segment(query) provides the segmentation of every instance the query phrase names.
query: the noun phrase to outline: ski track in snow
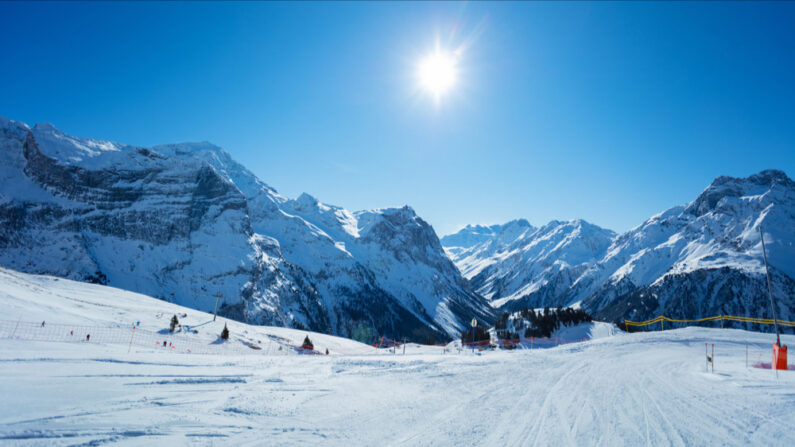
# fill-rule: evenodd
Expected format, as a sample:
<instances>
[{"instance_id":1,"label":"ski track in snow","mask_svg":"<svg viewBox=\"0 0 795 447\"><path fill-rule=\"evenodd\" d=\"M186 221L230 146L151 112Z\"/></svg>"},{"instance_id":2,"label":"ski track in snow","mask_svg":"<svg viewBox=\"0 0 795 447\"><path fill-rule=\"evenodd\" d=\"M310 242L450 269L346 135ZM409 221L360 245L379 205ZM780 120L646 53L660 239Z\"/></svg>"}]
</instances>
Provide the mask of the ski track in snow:
<instances>
[{"instance_id":1,"label":"ski track in snow","mask_svg":"<svg viewBox=\"0 0 795 447\"><path fill-rule=\"evenodd\" d=\"M448 445L795 445L795 374L745 367L745 341L749 341L755 353L769 350L770 335L734 330L690 328L663 332L622 335L557 348L506 352L443 354L441 348L414 348L406 355L312 356L242 356L176 355L141 349L128 353L118 346L0 340L0 394L6 397L0 416L0 443L15 445L98 445L123 441L132 444L163 443L260 445L263 441L283 445ZM704 373L703 342L716 343L716 373ZM793 345L795 336L784 339Z\"/></svg>"},{"instance_id":2,"label":"ski track in snow","mask_svg":"<svg viewBox=\"0 0 795 447\"><path fill-rule=\"evenodd\" d=\"M198 329L195 343L214 343L225 324L232 334L228 344L217 347L223 355L175 353L144 345L120 343L31 341L0 338L0 445L238 445L388 445L403 446L492 445L496 446L665 445L795 445L795 373L746 368L746 342L750 348L749 362L770 361L772 335L732 329L693 328L616 335L608 324L570 330L572 335L593 337L590 341L532 350L485 352L480 355L434 346L406 345L406 355L390 354L348 339L292 329L248 325L213 316L152 298L112 288L20 274L0 269L0 306L11 316L22 321L47 321L47 329L62 324L109 326L140 320L140 326L154 332L168 326L171 314L181 314L180 321ZM279 338L287 346L300 344L307 333L321 353L328 347L331 355L296 355L296 350L246 350L247 356L233 349L240 341ZM715 343L715 373L705 373L704 343ZM782 341L794 346L795 336L786 335ZM44 329L36 323L27 336Z\"/></svg>"}]
</instances>

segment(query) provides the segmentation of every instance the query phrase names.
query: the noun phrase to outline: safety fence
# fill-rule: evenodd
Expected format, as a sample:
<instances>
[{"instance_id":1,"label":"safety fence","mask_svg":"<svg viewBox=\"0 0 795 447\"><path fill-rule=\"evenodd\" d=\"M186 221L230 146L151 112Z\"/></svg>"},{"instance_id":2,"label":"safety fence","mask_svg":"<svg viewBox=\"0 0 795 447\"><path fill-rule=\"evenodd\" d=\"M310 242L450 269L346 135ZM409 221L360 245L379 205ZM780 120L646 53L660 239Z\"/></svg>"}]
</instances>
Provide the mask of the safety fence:
<instances>
[{"instance_id":1,"label":"safety fence","mask_svg":"<svg viewBox=\"0 0 795 447\"><path fill-rule=\"evenodd\" d=\"M795 322L783 320L776 320L765 318L760 318L737 316L721 315L696 319L674 319L661 315L653 319L639 322L628 320L624 320L624 324L627 329L631 327L642 327L659 324L660 329L665 329L665 323L686 323L721 322L721 325L725 321L754 324L771 325L776 323L780 326L785 327L795 327Z\"/></svg>"},{"instance_id":2,"label":"safety fence","mask_svg":"<svg viewBox=\"0 0 795 447\"><path fill-rule=\"evenodd\" d=\"M285 355L296 349L282 341L270 339L259 341L233 340L235 339L223 340L219 337L216 341L203 340L191 333L181 332L171 333L167 331L155 332L132 326L89 326L0 320L0 339L8 339L22 341L37 341L83 343L116 344L127 346L129 351L133 346L151 348L173 353L216 354L234 355L247 354Z\"/></svg>"}]
</instances>

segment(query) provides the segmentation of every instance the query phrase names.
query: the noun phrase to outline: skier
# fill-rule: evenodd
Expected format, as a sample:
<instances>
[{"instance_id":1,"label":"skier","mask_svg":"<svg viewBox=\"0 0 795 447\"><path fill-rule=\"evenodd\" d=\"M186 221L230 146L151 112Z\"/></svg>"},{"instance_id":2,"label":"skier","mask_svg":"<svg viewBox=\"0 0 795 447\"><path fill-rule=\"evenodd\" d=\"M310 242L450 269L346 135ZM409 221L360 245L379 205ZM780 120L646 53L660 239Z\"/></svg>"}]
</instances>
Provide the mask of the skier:
<instances>
[{"instance_id":1,"label":"skier","mask_svg":"<svg viewBox=\"0 0 795 447\"><path fill-rule=\"evenodd\" d=\"M327 356L329 353L329 352L328 348L326 348L325 353Z\"/></svg>"},{"instance_id":2,"label":"skier","mask_svg":"<svg viewBox=\"0 0 795 447\"><path fill-rule=\"evenodd\" d=\"M88 342L90 338L90 334L87 334L86 341Z\"/></svg>"},{"instance_id":3,"label":"skier","mask_svg":"<svg viewBox=\"0 0 795 447\"><path fill-rule=\"evenodd\" d=\"M73 336L73 331L74 330L70 331L70 336Z\"/></svg>"},{"instance_id":4,"label":"skier","mask_svg":"<svg viewBox=\"0 0 795 447\"><path fill-rule=\"evenodd\" d=\"M45 321L42 321L41 326L41 327L45 327Z\"/></svg>"},{"instance_id":5,"label":"skier","mask_svg":"<svg viewBox=\"0 0 795 447\"><path fill-rule=\"evenodd\" d=\"M163 347L167 347L167 341L164 341L163 343Z\"/></svg>"}]
</instances>

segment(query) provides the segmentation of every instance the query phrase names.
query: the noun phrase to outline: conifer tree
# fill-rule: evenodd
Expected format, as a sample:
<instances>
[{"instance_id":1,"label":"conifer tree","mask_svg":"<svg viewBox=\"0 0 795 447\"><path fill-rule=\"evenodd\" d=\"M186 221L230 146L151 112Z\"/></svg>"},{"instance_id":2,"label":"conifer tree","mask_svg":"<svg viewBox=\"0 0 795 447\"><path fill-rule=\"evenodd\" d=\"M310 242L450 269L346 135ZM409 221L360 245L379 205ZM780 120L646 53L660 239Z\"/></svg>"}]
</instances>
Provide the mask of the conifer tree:
<instances>
[{"instance_id":1,"label":"conifer tree","mask_svg":"<svg viewBox=\"0 0 795 447\"><path fill-rule=\"evenodd\" d=\"M170 332L173 333L179 323L177 316L178 315L173 315L173 316L170 323Z\"/></svg>"},{"instance_id":2,"label":"conifer tree","mask_svg":"<svg viewBox=\"0 0 795 447\"><path fill-rule=\"evenodd\" d=\"M227 340L229 337L229 331L226 324L225 324L224 328L220 335L222 339Z\"/></svg>"}]
</instances>

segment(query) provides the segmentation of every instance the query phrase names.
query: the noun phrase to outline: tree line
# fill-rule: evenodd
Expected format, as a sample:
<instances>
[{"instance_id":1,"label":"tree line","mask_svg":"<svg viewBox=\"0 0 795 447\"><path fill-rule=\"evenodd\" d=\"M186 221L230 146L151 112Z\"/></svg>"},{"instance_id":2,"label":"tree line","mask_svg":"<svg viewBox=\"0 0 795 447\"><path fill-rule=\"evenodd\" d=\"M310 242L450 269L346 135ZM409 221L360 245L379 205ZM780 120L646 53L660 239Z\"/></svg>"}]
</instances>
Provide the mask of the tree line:
<instances>
[{"instance_id":1,"label":"tree line","mask_svg":"<svg viewBox=\"0 0 795 447\"><path fill-rule=\"evenodd\" d=\"M593 321L592 317L582 309L575 309L570 307L551 309L547 306L541 311L525 307L512 315L507 312L503 313L495 324L496 335L502 339L518 339L520 331L524 333L524 337L531 337L546 338L562 326L570 326Z\"/></svg>"}]
</instances>

